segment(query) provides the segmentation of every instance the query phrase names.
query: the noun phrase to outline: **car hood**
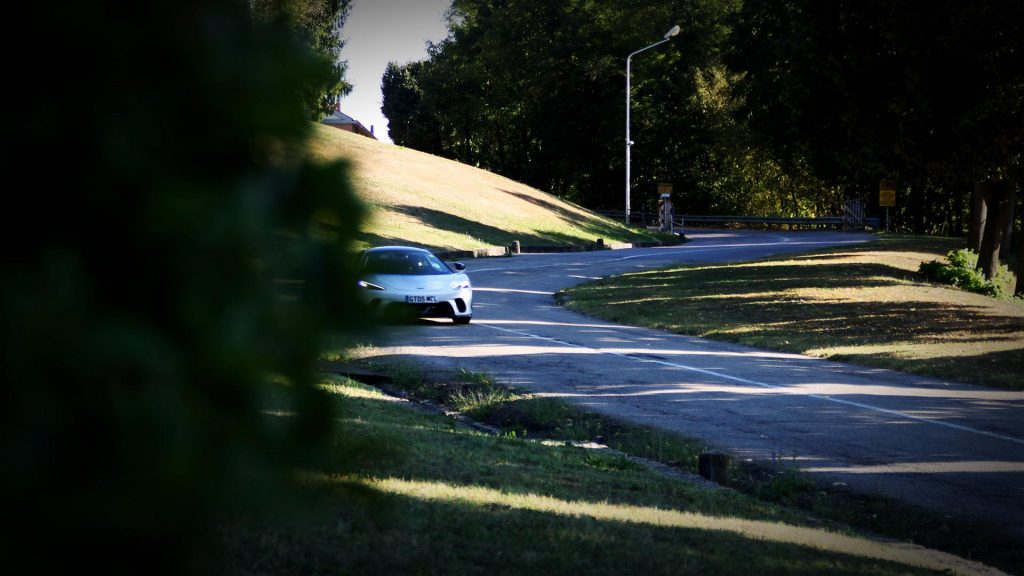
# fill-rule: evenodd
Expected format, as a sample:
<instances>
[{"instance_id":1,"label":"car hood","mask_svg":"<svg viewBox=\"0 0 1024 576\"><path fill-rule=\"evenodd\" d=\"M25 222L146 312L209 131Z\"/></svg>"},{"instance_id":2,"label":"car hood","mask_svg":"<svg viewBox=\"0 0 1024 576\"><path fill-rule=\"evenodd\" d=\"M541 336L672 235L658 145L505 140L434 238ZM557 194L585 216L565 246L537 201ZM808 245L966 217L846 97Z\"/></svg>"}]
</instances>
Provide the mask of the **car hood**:
<instances>
[{"instance_id":1,"label":"car hood","mask_svg":"<svg viewBox=\"0 0 1024 576\"><path fill-rule=\"evenodd\" d=\"M367 275L362 278L366 281L390 289L407 291L412 290L448 290L452 282L467 278L464 274L426 275L393 275L377 274L375 275Z\"/></svg>"}]
</instances>

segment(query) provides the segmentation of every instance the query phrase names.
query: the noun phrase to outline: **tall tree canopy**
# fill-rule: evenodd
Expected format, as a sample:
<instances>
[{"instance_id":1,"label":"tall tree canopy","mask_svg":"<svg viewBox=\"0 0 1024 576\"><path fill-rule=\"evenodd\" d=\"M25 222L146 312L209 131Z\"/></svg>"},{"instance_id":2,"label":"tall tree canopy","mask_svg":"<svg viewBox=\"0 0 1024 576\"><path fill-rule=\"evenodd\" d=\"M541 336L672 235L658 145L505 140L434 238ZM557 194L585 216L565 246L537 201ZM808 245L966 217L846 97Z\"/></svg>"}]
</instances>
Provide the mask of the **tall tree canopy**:
<instances>
[{"instance_id":1,"label":"tall tree canopy","mask_svg":"<svg viewBox=\"0 0 1024 576\"><path fill-rule=\"evenodd\" d=\"M738 15L731 39L733 68L745 73L739 87L752 128L789 159L807 160L820 178L868 191L884 176L952 192L970 182L1009 178L1021 165L1024 136L1024 67L1023 63L1024 5L1018 2L925 2L903 1L816 2L809 0L748 0Z\"/></svg>"},{"instance_id":2,"label":"tall tree canopy","mask_svg":"<svg viewBox=\"0 0 1024 576\"><path fill-rule=\"evenodd\" d=\"M351 92L352 86L345 79L347 63L339 59L344 43L341 32L353 0L249 0L250 10L254 18L263 22L279 21L287 24L325 66L329 67L332 72L316 82L309 83L304 89L304 96L310 117L315 121L333 112L338 98Z\"/></svg>"},{"instance_id":3,"label":"tall tree canopy","mask_svg":"<svg viewBox=\"0 0 1024 576\"><path fill-rule=\"evenodd\" d=\"M738 0L612 2L608 0L577 0L553 3L540 0L457 0L451 5L449 38L431 47L427 61L390 65L383 79L384 109L395 142L484 167L596 208L621 208L624 184L625 108L625 61L627 54L656 41L676 22L684 30L675 40L634 59L632 81L634 187L639 201L654 205L657 182L674 182L693 210L735 212L752 205L768 213L813 209L806 202L794 206L792 191L809 181L784 177L769 150L749 147L744 124L731 118L735 103L731 85L736 76L722 65L722 44L728 35L728 19L739 7ZM788 193L776 197L776 188Z\"/></svg>"},{"instance_id":4,"label":"tall tree canopy","mask_svg":"<svg viewBox=\"0 0 1024 576\"><path fill-rule=\"evenodd\" d=\"M609 0L453 0L447 39L430 47L428 60L389 67L381 84L393 141L489 169L594 208L623 208L625 142L625 55L655 42L675 23L683 29L678 37L634 58L632 72L632 203L636 210L654 210L657 182L674 183L676 204L682 212L800 215L838 215L846 198L862 198L877 216L879 180L898 181L897 228L961 235L971 219L973 247L981 252L980 268L993 274L1014 229L1016 190L1024 175L1024 3L1014 0L949 1L887 0L820 2L809 0L638 0L626 3Z\"/></svg>"},{"instance_id":5,"label":"tall tree canopy","mask_svg":"<svg viewBox=\"0 0 1024 576\"><path fill-rule=\"evenodd\" d=\"M809 0L572 1L552 3L538 0L454 0L451 7L448 39L431 47L427 61L390 66L384 80L384 110L391 122L394 141L491 169L593 207L621 208L624 170L624 59L631 52L656 41L673 24L679 23L683 32L670 42L635 57L633 64L633 172L636 193L652 202L657 181L674 182L684 211L836 215L843 196L873 197L880 178L896 179L913 200L899 205L900 219L920 231L961 230L973 181L1014 178L1021 166L1021 73L1022 3L1009 0L934 3L912 0L820 3Z\"/></svg>"},{"instance_id":6,"label":"tall tree canopy","mask_svg":"<svg viewBox=\"0 0 1024 576\"><path fill-rule=\"evenodd\" d=\"M973 183L996 183L978 188L999 197L989 199L993 207L1011 207L1012 182L1020 180L1024 163L1024 4L1014 1L945 2L897 1L815 2L811 0L747 0L737 16L730 43L732 67L744 73L738 86L751 129L789 161L806 161L821 179L870 198L880 178L897 179L906 194L900 208L915 231L960 232ZM1001 209L990 214L992 230L1005 226L1008 213ZM998 251L999 235L990 239Z\"/></svg>"}]
</instances>

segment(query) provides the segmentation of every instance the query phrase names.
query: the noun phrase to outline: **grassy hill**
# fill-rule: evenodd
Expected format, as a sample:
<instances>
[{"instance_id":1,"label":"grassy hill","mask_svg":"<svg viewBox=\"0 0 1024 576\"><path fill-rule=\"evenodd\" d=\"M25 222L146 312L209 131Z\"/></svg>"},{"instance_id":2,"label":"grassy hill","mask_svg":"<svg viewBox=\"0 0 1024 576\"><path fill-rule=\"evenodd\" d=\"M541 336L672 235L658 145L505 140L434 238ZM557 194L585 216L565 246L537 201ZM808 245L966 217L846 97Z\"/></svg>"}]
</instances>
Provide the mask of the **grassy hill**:
<instances>
[{"instance_id":1,"label":"grassy hill","mask_svg":"<svg viewBox=\"0 0 1024 576\"><path fill-rule=\"evenodd\" d=\"M507 245L516 239L526 245L587 244L601 238L608 242L653 241L657 239L543 192L487 171L417 151L387 144L317 124L311 143L313 154L324 159L346 158L353 163L353 180L357 193L371 209L371 216L363 226L361 238L365 245L410 244L431 248L472 249L496 245Z\"/></svg>"}]
</instances>

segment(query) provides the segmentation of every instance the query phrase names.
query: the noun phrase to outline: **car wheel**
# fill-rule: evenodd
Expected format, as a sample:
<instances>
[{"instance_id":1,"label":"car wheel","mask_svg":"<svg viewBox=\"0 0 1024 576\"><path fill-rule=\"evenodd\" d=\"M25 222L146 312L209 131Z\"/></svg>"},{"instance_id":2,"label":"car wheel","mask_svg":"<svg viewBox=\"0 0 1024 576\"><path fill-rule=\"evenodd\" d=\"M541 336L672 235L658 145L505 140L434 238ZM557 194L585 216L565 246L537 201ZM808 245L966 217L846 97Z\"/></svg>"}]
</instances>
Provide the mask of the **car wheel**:
<instances>
[{"instance_id":1,"label":"car wheel","mask_svg":"<svg viewBox=\"0 0 1024 576\"><path fill-rule=\"evenodd\" d=\"M470 323L472 316L453 316L453 323L461 325L465 325Z\"/></svg>"}]
</instances>

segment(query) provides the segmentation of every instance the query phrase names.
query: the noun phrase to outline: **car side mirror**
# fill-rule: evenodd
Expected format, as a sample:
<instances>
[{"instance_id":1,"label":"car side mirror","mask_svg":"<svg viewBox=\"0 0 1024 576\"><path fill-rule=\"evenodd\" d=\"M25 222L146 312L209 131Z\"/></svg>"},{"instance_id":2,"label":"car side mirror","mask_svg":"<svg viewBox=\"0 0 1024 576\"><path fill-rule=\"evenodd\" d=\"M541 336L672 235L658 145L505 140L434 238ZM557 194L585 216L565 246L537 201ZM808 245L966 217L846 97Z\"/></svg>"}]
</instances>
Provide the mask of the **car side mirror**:
<instances>
[{"instance_id":1,"label":"car side mirror","mask_svg":"<svg viewBox=\"0 0 1024 576\"><path fill-rule=\"evenodd\" d=\"M456 262L452 265L456 271L461 272L465 270L466 268L465 264L464 264L460 262Z\"/></svg>"}]
</instances>

